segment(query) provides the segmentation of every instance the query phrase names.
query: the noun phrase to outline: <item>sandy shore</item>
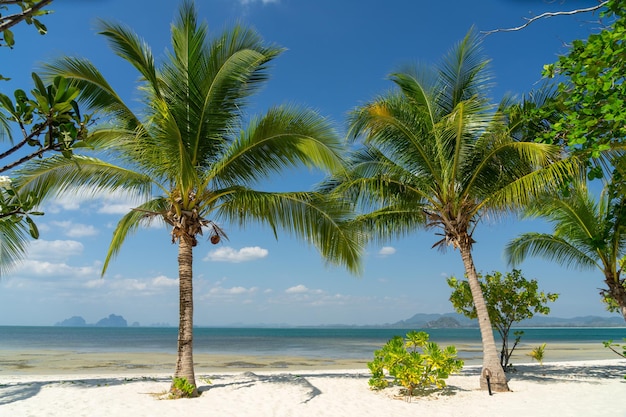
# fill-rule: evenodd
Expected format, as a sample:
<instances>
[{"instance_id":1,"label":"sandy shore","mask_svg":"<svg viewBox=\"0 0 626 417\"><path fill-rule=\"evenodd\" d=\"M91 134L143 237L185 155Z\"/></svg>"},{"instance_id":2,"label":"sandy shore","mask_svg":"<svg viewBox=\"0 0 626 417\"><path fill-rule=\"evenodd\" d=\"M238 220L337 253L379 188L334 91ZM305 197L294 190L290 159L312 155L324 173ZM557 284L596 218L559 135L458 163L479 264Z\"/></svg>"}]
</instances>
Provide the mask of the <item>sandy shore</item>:
<instances>
[{"instance_id":1,"label":"sandy shore","mask_svg":"<svg viewBox=\"0 0 626 417\"><path fill-rule=\"evenodd\" d=\"M51 375L69 375L85 373L111 374L118 375L145 373L156 374L173 372L176 359L175 353L143 352L76 352L68 350L31 350L27 348L18 351L0 349L0 375L5 374L19 375L26 374ZM372 356L365 358L319 358L292 356L235 355L196 353L194 359L196 372L238 372L249 371L326 370L367 369L367 362L372 360ZM589 360L610 360L616 358L615 354L598 343L552 343L546 349L545 360L563 362ZM457 346L466 365L480 365L482 361L481 345L461 344ZM515 351L511 361L514 364L529 362L528 354L534 346L522 344Z\"/></svg>"},{"instance_id":2,"label":"sandy shore","mask_svg":"<svg viewBox=\"0 0 626 417\"><path fill-rule=\"evenodd\" d=\"M182 415L205 416L305 417L310 416L395 416L482 416L626 416L625 396L626 392L626 360L604 360L561 362L517 365L517 372L511 373L509 384L512 392L490 395L477 389L479 366L468 366L458 375L450 376L446 391L424 397L415 397L409 402L396 396L397 390L371 391L368 386L369 373L364 369L354 370L343 369L266 371L262 369L253 371L205 373L201 371L196 373L201 395L198 399L164 400L157 397L170 387L171 373L133 371L124 368L112 375L110 366L101 372L84 368L81 373L37 374L32 372L16 373L0 372L0 416L137 416L171 416Z\"/></svg>"}]
</instances>

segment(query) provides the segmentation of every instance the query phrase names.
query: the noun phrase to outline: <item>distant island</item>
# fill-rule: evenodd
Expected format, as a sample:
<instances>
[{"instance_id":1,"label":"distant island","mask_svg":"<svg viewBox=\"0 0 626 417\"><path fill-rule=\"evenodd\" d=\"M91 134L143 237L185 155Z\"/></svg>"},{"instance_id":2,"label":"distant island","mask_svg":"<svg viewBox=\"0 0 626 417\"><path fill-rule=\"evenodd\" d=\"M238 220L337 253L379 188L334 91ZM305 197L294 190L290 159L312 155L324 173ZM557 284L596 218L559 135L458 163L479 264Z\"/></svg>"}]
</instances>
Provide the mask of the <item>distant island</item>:
<instances>
[{"instance_id":1,"label":"distant island","mask_svg":"<svg viewBox=\"0 0 626 417\"><path fill-rule=\"evenodd\" d=\"M55 326L68 327L128 327L128 324L124 317L115 314L111 314L107 317L103 318L94 324L87 324L83 317L79 316L74 316L64 320L55 324ZM135 327L139 326L139 323L134 322L133 325Z\"/></svg>"}]
</instances>

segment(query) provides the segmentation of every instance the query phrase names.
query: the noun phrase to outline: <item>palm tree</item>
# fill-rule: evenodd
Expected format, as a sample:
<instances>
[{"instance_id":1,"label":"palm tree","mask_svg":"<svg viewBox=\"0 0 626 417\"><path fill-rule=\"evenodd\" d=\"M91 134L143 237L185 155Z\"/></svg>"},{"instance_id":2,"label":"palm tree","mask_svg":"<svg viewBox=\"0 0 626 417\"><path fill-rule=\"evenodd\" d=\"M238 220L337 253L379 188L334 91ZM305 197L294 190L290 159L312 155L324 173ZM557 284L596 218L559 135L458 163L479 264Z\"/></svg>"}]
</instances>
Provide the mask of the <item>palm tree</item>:
<instances>
[{"instance_id":1,"label":"palm tree","mask_svg":"<svg viewBox=\"0 0 626 417\"><path fill-rule=\"evenodd\" d=\"M210 241L215 244L226 237L224 222L244 226L254 221L269 225L275 234L281 228L314 244L328 262L345 264L351 271L358 271L361 243L358 235L343 227L351 208L345 202L314 192L265 192L255 188L274 174L288 168L303 166L330 171L341 169L343 145L329 122L313 111L287 106L276 107L244 126L246 99L267 80L267 64L283 51L276 46L264 44L254 31L238 25L209 41L206 24L197 22L195 7L191 1L184 1L171 30L171 51L159 68L148 46L127 27L101 21L101 31L117 54L132 65L142 77L139 90L144 96L141 118L128 107L95 67L88 60L66 57L46 66L49 76L62 75L73 81L81 90L80 100L110 121L92 132L90 144L107 155L107 161L87 156L76 156L71 160L53 156L22 171L22 188L36 190L42 195L52 195L78 188L94 192L119 189L140 192L147 200L125 215L117 225L102 270L103 274L129 234L158 218L171 228L171 241L178 244L180 314L176 378L184 378L195 387L192 344L193 340L192 255L199 236L208 231Z\"/></svg>"},{"instance_id":2,"label":"palm tree","mask_svg":"<svg viewBox=\"0 0 626 417\"><path fill-rule=\"evenodd\" d=\"M585 183L577 182L565 193L540 196L527 210L526 216L543 218L553 225L553 233L524 233L509 243L505 250L509 263L517 265L524 261L528 256L537 256L581 269L590 269L597 268L602 271L607 288L600 291L604 300L612 311L620 311L626 321L626 280L621 276L626 248L626 220L625 216L626 203L622 194L617 200L612 198L607 186L598 199L589 192Z\"/></svg>"},{"instance_id":3,"label":"palm tree","mask_svg":"<svg viewBox=\"0 0 626 417\"><path fill-rule=\"evenodd\" d=\"M513 133L521 131L518 125L508 125L511 120L489 105L486 95L489 78L486 68L488 61L480 57L480 42L471 31L447 56L439 68L410 69L391 74L390 78L397 88L358 108L351 114L349 136L353 141L362 137L363 146L354 152L347 175L334 179L328 186L356 201L361 213L355 219L374 241L408 234L419 228L437 229L442 237L433 247L445 248L450 245L460 252L476 309L483 343L483 371L480 378L481 388L507 392L508 386L496 347L492 328L472 256L474 229L483 217L497 217L514 211L535 195L570 172L565 162L559 162L559 150L556 146L516 140Z\"/></svg>"}]
</instances>

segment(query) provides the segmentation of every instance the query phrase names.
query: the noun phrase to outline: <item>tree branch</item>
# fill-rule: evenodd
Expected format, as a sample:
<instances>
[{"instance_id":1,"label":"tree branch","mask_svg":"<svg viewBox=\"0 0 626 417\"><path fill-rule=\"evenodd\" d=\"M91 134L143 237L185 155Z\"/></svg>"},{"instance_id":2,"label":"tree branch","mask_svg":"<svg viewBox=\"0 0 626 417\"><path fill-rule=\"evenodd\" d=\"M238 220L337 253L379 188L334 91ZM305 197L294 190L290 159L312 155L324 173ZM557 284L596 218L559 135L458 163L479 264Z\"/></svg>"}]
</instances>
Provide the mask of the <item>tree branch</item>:
<instances>
[{"instance_id":1,"label":"tree branch","mask_svg":"<svg viewBox=\"0 0 626 417\"><path fill-rule=\"evenodd\" d=\"M55 145L43 147L36 151L19 159L19 160L15 161L0 168L0 173L7 171L19 165L36 157L41 157L45 152L50 151L57 150L59 145Z\"/></svg>"},{"instance_id":2,"label":"tree branch","mask_svg":"<svg viewBox=\"0 0 626 417\"><path fill-rule=\"evenodd\" d=\"M25 130L21 122L20 125L24 134L24 139L14 146L1 154L0 155L0 160L1 160L12 154L21 148L31 140L37 137L49 126L50 122L45 123L40 125L37 129L33 130L30 134L26 134ZM0 173L6 170L4 169L0 169Z\"/></svg>"},{"instance_id":3,"label":"tree branch","mask_svg":"<svg viewBox=\"0 0 626 417\"><path fill-rule=\"evenodd\" d=\"M28 9L23 10L21 13L17 13L13 15L2 17L0 21L0 32L10 28L26 18L26 17L30 16L53 1L54 0L43 0ZM10 4L10 1L5 3Z\"/></svg>"},{"instance_id":4,"label":"tree branch","mask_svg":"<svg viewBox=\"0 0 626 417\"><path fill-rule=\"evenodd\" d=\"M499 32L509 32L522 30L534 22L541 19L564 15L571 15L595 11L605 6L609 1L605 0L598 4L598 5L587 8L581 9L577 9L569 11L549 12L544 13L540 15L530 18L526 18L527 22L521 26L510 28L498 29L487 31L480 32L485 35L488 35Z\"/></svg>"},{"instance_id":5,"label":"tree branch","mask_svg":"<svg viewBox=\"0 0 626 417\"><path fill-rule=\"evenodd\" d=\"M7 217L9 217L15 215L24 215L28 214L21 209L21 208L19 208L9 212L0 212L0 219Z\"/></svg>"}]
</instances>

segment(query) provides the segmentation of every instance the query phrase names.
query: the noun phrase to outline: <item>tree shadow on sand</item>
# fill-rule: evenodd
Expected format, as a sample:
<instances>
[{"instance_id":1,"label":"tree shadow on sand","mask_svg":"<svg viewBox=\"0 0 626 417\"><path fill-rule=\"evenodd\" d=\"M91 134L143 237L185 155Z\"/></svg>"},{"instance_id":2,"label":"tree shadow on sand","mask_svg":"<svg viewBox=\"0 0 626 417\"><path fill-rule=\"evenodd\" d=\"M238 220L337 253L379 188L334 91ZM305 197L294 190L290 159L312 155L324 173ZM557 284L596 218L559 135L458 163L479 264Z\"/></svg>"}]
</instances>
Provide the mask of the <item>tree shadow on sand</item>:
<instances>
[{"instance_id":1,"label":"tree shadow on sand","mask_svg":"<svg viewBox=\"0 0 626 417\"><path fill-rule=\"evenodd\" d=\"M574 365L553 364L547 363L543 365L522 365L516 366L517 372L511 373L511 379L530 381L559 383L557 382L574 382L589 383L593 380L620 379L626 374L626 362L622 364L597 364Z\"/></svg>"},{"instance_id":2,"label":"tree shadow on sand","mask_svg":"<svg viewBox=\"0 0 626 417\"><path fill-rule=\"evenodd\" d=\"M305 375L282 374L262 375L258 375L252 372L246 372L241 375L233 379L232 375L227 377L228 382L220 383L213 383L208 386L199 387L199 392L203 392L215 389L229 387L235 387L239 389L251 388L259 383L267 383L277 385L278 390L282 386L288 385L294 387L300 387L303 392L303 399L300 403L307 403L322 393L322 392L307 379ZM211 379L215 382L224 377L216 376ZM314 376L321 376L317 374Z\"/></svg>"},{"instance_id":3,"label":"tree shadow on sand","mask_svg":"<svg viewBox=\"0 0 626 417\"><path fill-rule=\"evenodd\" d=\"M112 386L128 384L134 382L144 381L167 382L171 382L171 377L154 378L150 377L127 378L123 377L113 377L109 378L82 378L62 380L34 381L0 384L0 406L20 401L26 400L35 396L46 386L56 386L60 385L86 389L95 388L106 386Z\"/></svg>"},{"instance_id":4,"label":"tree shadow on sand","mask_svg":"<svg viewBox=\"0 0 626 417\"><path fill-rule=\"evenodd\" d=\"M616 378L621 380L626 374L626 360L622 363L617 363L613 362L609 364L591 364L587 363L579 365L572 363L568 364L556 363L533 364L515 365L515 371L511 372L507 372L507 378L511 381L519 380L546 383L571 382L589 383L593 380L603 380ZM461 375L472 376L476 376L480 375L481 367L469 367L462 370Z\"/></svg>"}]
</instances>

